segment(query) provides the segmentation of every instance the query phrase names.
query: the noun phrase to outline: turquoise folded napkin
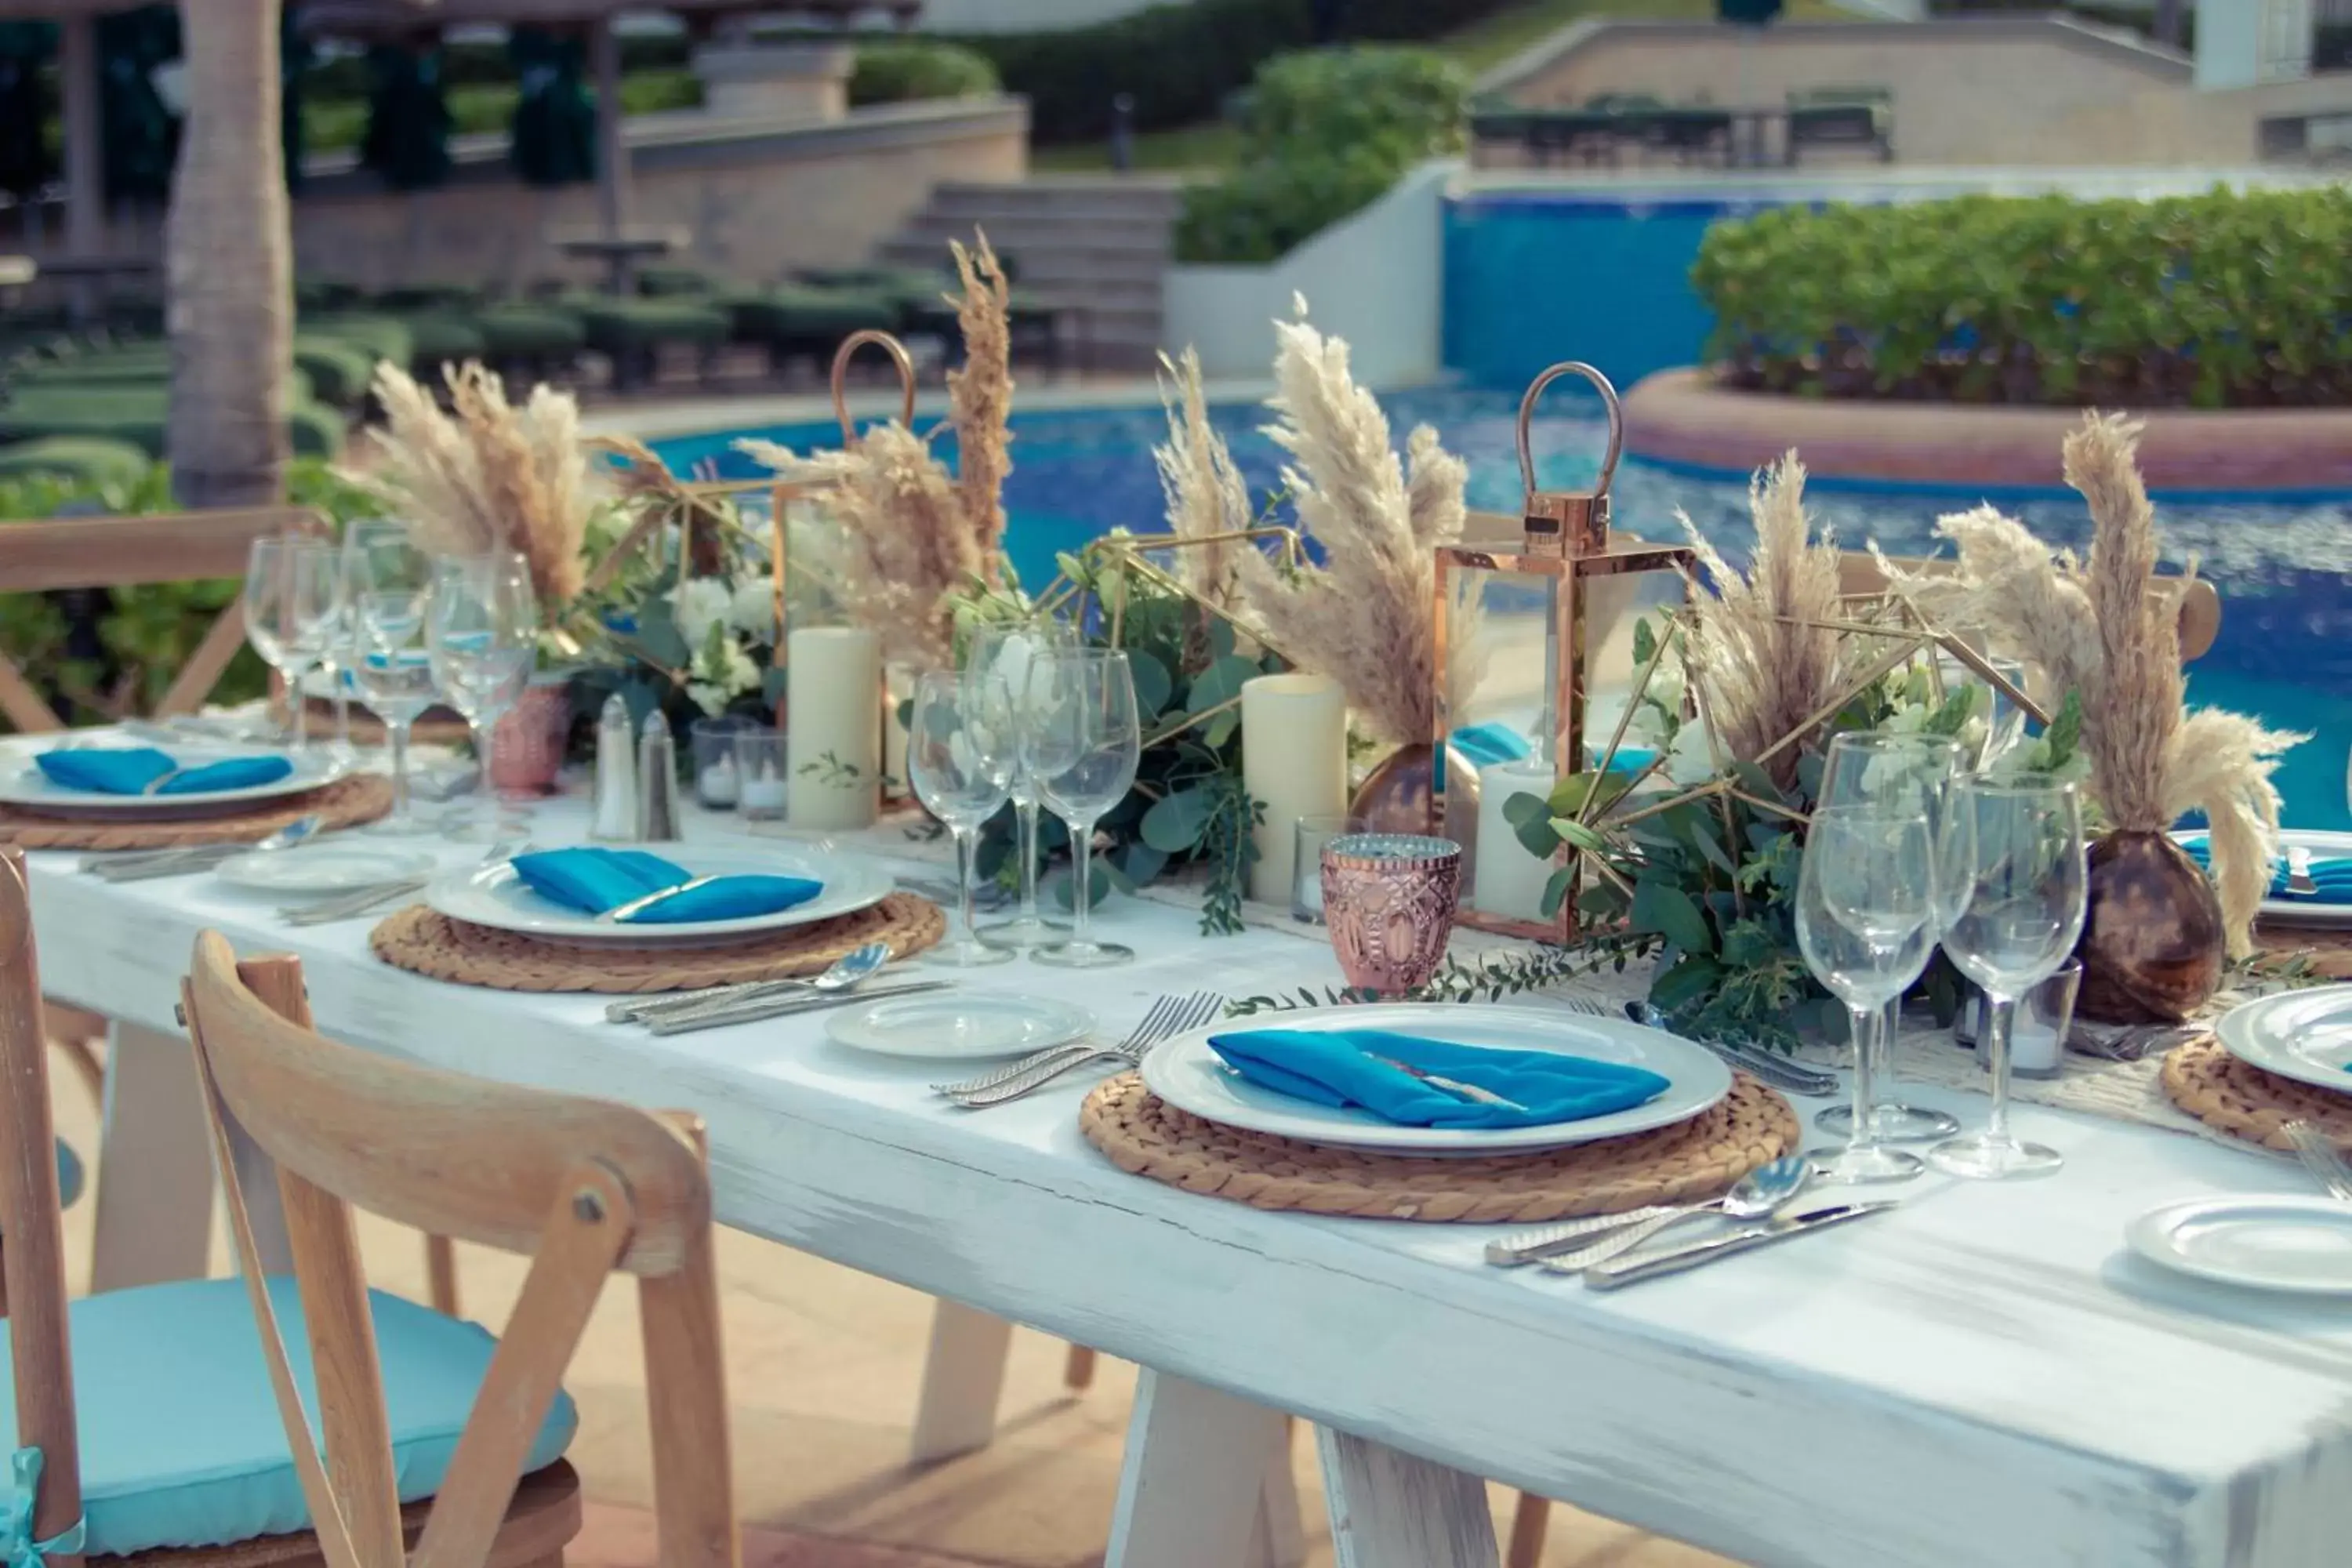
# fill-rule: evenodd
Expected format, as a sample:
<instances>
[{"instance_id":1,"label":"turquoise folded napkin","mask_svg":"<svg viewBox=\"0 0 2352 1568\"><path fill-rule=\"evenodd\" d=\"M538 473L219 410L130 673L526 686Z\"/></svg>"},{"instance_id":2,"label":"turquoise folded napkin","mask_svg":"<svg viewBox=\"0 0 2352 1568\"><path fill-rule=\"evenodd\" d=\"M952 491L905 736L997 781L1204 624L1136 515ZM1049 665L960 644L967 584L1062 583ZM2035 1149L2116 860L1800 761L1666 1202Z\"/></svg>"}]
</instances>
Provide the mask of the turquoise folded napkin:
<instances>
[{"instance_id":1,"label":"turquoise folded napkin","mask_svg":"<svg viewBox=\"0 0 2352 1568\"><path fill-rule=\"evenodd\" d=\"M1220 1057L1245 1079L1277 1092L1328 1106L1359 1109L1397 1125L1444 1128L1513 1128L1577 1121L1618 1112L1646 1103L1670 1087L1668 1079L1646 1069L1561 1054L1466 1046L1386 1031L1259 1029L1220 1034L1208 1042ZM1480 1102L1421 1079L1375 1058L1386 1058L1498 1095L1511 1106Z\"/></svg>"},{"instance_id":2,"label":"turquoise folded napkin","mask_svg":"<svg viewBox=\"0 0 2352 1568\"><path fill-rule=\"evenodd\" d=\"M1454 730L1449 738L1449 745L1467 762L1482 769L1494 764L1524 759L1533 754L1531 742L1525 737L1503 724L1488 722Z\"/></svg>"},{"instance_id":3,"label":"turquoise folded napkin","mask_svg":"<svg viewBox=\"0 0 2352 1568\"><path fill-rule=\"evenodd\" d=\"M519 877L536 893L567 907L598 914L694 879L693 874L665 859L643 851L577 847L520 855L511 862ZM686 923L745 919L782 911L810 900L824 890L821 881L764 873L721 877L629 916L626 923Z\"/></svg>"},{"instance_id":4,"label":"turquoise folded napkin","mask_svg":"<svg viewBox=\"0 0 2352 1568\"><path fill-rule=\"evenodd\" d=\"M291 774L292 763L285 757L267 756L235 758L182 771L170 753L152 748L79 749L60 748L40 753L35 760L47 778L68 788L119 795L142 795L159 780L168 780L153 792L160 795L193 795L261 786L278 782Z\"/></svg>"},{"instance_id":5,"label":"turquoise folded napkin","mask_svg":"<svg viewBox=\"0 0 2352 1568\"><path fill-rule=\"evenodd\" d=\"M2273 875L2265 896L2271 899L2327 904L2352 904L2352 857L2312 858L2307 868L2317 891L2303 894L2288 890L2289 868L2283 853L2273 866ZM2181 846L2200 867L2209 865L2208 841L2203 834L2181 840Z\"/></svg>"}]
</instances>

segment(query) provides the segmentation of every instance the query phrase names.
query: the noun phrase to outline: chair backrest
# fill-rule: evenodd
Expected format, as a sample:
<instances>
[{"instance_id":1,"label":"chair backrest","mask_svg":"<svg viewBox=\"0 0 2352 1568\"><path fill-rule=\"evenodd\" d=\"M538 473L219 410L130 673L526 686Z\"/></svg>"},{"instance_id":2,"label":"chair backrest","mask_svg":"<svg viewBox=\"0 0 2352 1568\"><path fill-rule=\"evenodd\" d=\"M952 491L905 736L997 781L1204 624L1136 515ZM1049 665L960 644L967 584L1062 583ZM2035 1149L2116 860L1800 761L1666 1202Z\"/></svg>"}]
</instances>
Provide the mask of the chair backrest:
<instances>
[{"instance_id":1,"label":"chair backrest","mask_svg":"<svg viewBox=\"0 0 2352 1568\"><path fill-rule=\"evenodd\" d=\"M70 1363L61 1222L47 1076L47 1056L26 868L20 848L0 845L0 1275L5 1275L18 1446L40 1451L43 1468L32 1520L32 1541L49 1542L72 1527L82 1516L77 1426ZM79 1553L51 1552L45 1557L49 1568L79 1568Z\"/></svg>"},{"instance_id":2,"label":"chair backrest","mask_svg":"<svg viewBox=\"0 0 2352 1568\"><path fill-rule=\"evenodd\" d=\"M532 1264L429 1513L415 1560L423 1568L476 1568L484 1561L606 1275L616 1268L637 1276L646 1343L661 1562L729 1568L737 1561L707 1171L698 1121L441 1072L336 1043L312 1029L298 961L282 955L240 963L222 936L201 933L183 995L231 1215L281 1412L328 1568L401 1568L402 1535L382 1385L351 1215L352 1205L417 1227L533 1257ZM316 1373L325 1464L295 1391L226 1142L229 1118L275 1161Z\"/></svg>"},{"instance_id":3,"label":"chair backrest","mask_svg":"<svg viewBox=\"0 0 2352 1568\"><path fill-rule=\"evenodd\" d=\"M2204 578L2190 579L2174 576L2157 578L2150 592L2179 605L2181 661L2186 663L2204 655L2217 637L2221 613L2218 591ZM1888 583L1877 558L1868 552L1843 552L1841 558L1841 592L1848 597L1865 598L1885 594ZM1957 569L1949 558L1888 558L1892 564L1906 572L1947 574Z\"/></svg>"},{"instance_id":4,"label":"chair backrest","mask_svg":"<svg viewBox=\"0 0 2352 1568\"><path fill-rule=\"evenodd\" d=\"M216 578L242 579L252 540L285 532L322 532L325 525L319 514L305 507L275 507L127 516L79 517L16 521L0 528L0 593L131 586ZM157 705L157 714L193 712L201 707L244 641L241 593L219 616ZM34 732L63 729L64 721L5 655L0 655L0 710L19 731Z\"/></svg>"}]
</instances>

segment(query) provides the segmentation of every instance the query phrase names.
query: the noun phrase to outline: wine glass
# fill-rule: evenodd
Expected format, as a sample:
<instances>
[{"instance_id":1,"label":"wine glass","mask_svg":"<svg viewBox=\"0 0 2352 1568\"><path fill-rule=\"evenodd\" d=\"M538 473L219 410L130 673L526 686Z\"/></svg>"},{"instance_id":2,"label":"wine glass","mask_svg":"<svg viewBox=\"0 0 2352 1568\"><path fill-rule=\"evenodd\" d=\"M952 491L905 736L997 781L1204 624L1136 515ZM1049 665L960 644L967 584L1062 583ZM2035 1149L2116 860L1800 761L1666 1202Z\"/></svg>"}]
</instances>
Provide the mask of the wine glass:
<instances>
[{"instance_id":1,"label":"wine glass","mask_svg":"<svg viewBox=\"0 0 2352 1568\"><path fill-rule=\"evenodd\" d=\"M494 737L499 720L520 701L536 659L537 611L528 565L518 553L501 552L480 557L446 559L436 563L430 596L427 646L429 667L438 689L470 726L486 792L492 795L498 828L521 826L524 815L519 808L511 823L495 789Z\"/></svg>"},{"instance_id":2,"label":"wine glass","mask_svg":"<svg viewBox=\"0 0 2352 1568\"><path fill-rule=\"evenodd\" d=\"M2042 780L2002 782L1973 777L1960 782L1953 792L1960 891L1958 915L1942 935L1944 949L1961 971L1985 992L1989 1004L1982 1039L1992 1079L1992 1106L1985 1130L1937 1144L1928 1156L1939 1169L1957 1175L1993 1179L2054 1172L2063 1161L2055 1150L2017 1140L2009 1130L2010 1035L2016 1001L2060 968L2076 946L2084 918L2087 877L2079 799L2072 784Z\"/></svg>"},{"instance_id":3,"label":"wine glass","mask_svg":"<svg viewBox=\"0 0 2352 1568\"><path fill-rule=\"evenodd\" d=\"M1008 801L1011 780L1018 769L1017 735L1013 710L983 701L980 685L957 673L934 671L920 676L913 699L907 743L907 767L915 793L925 808L949 826L957 846L962 937L926 953L925 962L969 967L1008 962L1013 955L1008 948L981 942L974 929L973 886L978 834L982 826Z\"/></svg>"},{"instance_id":4,"label":"wine glass","mask_svg":"<svg viewBox=\"0 0 2352 1568\"><path fill-rule=\"evenodd\" d=\"M1951 739L1929 734L1875 731L1845 732L1832 736L1824 764L1817 802L1822 806L1871 805L1925 817L1940 870L1950 851L1948 841L1952 821L1948 797L1951 783L1963 773L1962 747ZM1899 1026L1900 996L1889 998L1874 1017L1867 1036L1874 1088L1873 1132L1882 1142L1915 1142L1947 1137L1958 1131L1958 1120L1943 1112L1909 1106L1892 1098L1891 1052ZM1815 1126L1842 1137L1850 1131L1851 1108L1840 1105L1817 1113ZM1950 911L1939 896L1931 936L1949 923Z\"/></svg>"},{"instance_id":5,"label":"wine glass","mask_svg":"<svg viewBox=\"0 0 2352 1568\"><path fill-rule=\"evenodd\" d=\"M376 826L378 832L415 833L421 826L412 809L407 752L412 727L436 696L436 679L425 641L428 604L435 574L434 560L415 545L404 526L395 522L366 521L352 524L345 535L343 561L349 618L352 626L351 670L363 701L383 723L391 762L394 800L390 814Z\"/></svg>"},{"instance_id":6,"label":"wine glass","mask_svg":"<svg viewBox=\"0 0 2352 1568\"><path fill-rule=\"evenodd\" d=\"M1034 782L1040 797L1067 826L1073 848L1075 926L1070 940L1034 949L1032 956L1040 963L1066 967L1099 967L1132 961L1132 949L1090 940L1092 836L1096 823L1125 796L1135 778L1140 750L1140 725L1129 658L1118 650L1067 647L1048 649L1031 660L1021 741L1021 764Z\"/></svg>"},{"instance_id":7,"label":"wine glass","mask_svg":"<svg viewBox=\"0 0 2352 1568\"><path fill-rule=\"evenodd\" d=\"M1066 622L1040 619L984 626L973 632L964 668L992 721L1017 732L1023 717L1028 672L1033 659L1045 650L1075 647L1075 635ZM1036 830L1040 800L1035 784L1026 766L1015 766L1009 795L1015 807L1021 877L1018 917L979 928L982 940L1010 948L1034 947L1056 939L1070 930L1066 924L1044 919L1038 911Z\"/></svg>"},{"instance_id":8,"label":"wine glass","mask_svg":"<svg viewBox=\"0 0 2352 1568\"><path fill-rule=\"evenodd\" d=\"M1847 1007L1854 1049L1852 1110L1846 1148L1822 1166L1826 1179L1849 1183L1875 1183L1907 1179L1924 1168L1917 1156L1882 1145L1873 1115L1871 1029L1879 1011L1917 979L1934 945L1934 859L1928 822L1919 815L1868 805L1822 806L1812 816L1801 867L1795 924L1801 952L1811 973Z\"/></svg>"},{"instance_id":9,"label":"wine glass","mask_svg":"<svg viewBox=\"0 0 2352 1568\"><path fill-rule=\"evenodd\" d=\"M263 659L279 673L286 689L289 725L289 746L297 754L306 750L304 676L325 657L339 616L341 579L336 547L323 541L299 535L285 534L254 539L249 550L243 604L247 639Z\"/></svg>"}]
</instances>

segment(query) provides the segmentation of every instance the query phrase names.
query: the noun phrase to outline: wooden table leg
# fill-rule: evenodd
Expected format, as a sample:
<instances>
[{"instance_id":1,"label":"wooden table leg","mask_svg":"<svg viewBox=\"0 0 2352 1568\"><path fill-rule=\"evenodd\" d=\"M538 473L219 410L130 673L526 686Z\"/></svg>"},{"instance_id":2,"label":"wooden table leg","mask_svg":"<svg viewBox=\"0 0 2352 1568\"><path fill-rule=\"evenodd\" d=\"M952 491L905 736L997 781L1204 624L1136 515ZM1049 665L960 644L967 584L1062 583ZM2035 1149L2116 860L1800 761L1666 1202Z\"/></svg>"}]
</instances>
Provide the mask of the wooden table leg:
<instances>
[{"instance_id":1,"label":"wooden table leg","mask_svg":"<svg viewBox=\"0 0 2352 1568\"><path fill-rule=\"evenodd\" d=\"M1291 1443L1295 1422L1286 1418L1280 1441L1267 1458L1259 1503L1245 1568L1299 1568L1307 1554L1299 1511L1297 1482L1292 1465Z\"/></svg>"},{"instance_id":2,"label":"wooden table leg","mask_svg":"<svg viewBox=\"0 0 2352 1568\"><path fill-rule=\"evenodd\" d=\"M1483 1480L1377 1443L1320 1427L1318 1433L1337 1568L1496 1568L1498 1553Z\"/></svg>"},{"instance_id":3,"label":"wooden table leg","mask_svg":"<svg viewBox=\"0 0 2352 1568\"><path fill-rule=\"evenodd\" d=\"M1278 1412L1145 1368L1139 1374L1106 1568L1196 1568L1213 1563L1255 1563L1251 1545L1267 1532L1260 1520L1268 1475L1268 1457L1283 1449L1286 1421Z\"/></svg>"},{"instance_id":4,"label":"wooden table leg","mask_svg":"<svg viewBox=\"0 0 2352 1568\"><path fill-rule=\"evenodd\" d=\"M937 1302L911 1446L911 1460L918 1464L935 1462L987 1447L992 1441L998 1405L1003 1387L1012 1326L1009 1322L943 1298Z\"/></svg>"},{"instance_id":5,"label":"wooden table leg","mask_svg":"<svg viewBox=\"0 0 2352 1568\"><path fill-rule=\"evenodd\" d=\"M1090 1348L1076 1344L1070 1344L1066 1354L1064 1380L1066 1388L1072 1392L1082 1392L1091 1386L1097 1369L1097 1352Z\"/></svg>"},{"instance_id":6,"label":"wooden table leg","mask_svg":"<svg viewBox=\"0 0 2352 1568\"><path fill-rule=\"evenodd\" d=\"M1506 1560L1506 1568L1538 1568L1547 1539L1550 1502L1534 1493L1521 1492L1517 1497Z\"/></svg>"}]
</instances>

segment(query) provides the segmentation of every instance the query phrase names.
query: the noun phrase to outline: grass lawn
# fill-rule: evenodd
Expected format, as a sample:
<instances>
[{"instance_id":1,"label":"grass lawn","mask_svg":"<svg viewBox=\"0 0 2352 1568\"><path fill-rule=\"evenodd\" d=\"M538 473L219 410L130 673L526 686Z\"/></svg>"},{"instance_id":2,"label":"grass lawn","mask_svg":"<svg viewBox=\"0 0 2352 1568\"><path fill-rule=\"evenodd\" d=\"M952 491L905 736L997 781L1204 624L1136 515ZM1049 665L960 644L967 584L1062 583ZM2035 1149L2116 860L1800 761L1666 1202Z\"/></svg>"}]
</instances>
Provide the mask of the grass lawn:
<instances>
[{"instance_id":1,"label":"grass lawn","mask_svg":"<svg viewBox=\"0 0 2352 1568\"><path fill-rule=\"evenodd\" d=\"M1714 0L1528 0L1423 46L1453 58L1475 77L1496 66L1580 18L1604 16L1658 21L1706 20L1717 15ZM1209 121L1137 136L1134 164L1139 169L1212 172L1232 166L1238 157L1241 142L1237 129L1222 121ZM1033 147L1031 165L1041 172L1108 172L1110 165L1107 142ZM1786 0L1785 16L1800 21L1852 19L1853 15L1821 0Z\"/></svg>"}]
</instances>

